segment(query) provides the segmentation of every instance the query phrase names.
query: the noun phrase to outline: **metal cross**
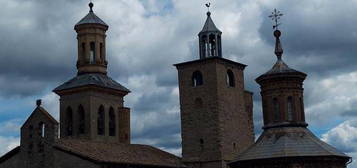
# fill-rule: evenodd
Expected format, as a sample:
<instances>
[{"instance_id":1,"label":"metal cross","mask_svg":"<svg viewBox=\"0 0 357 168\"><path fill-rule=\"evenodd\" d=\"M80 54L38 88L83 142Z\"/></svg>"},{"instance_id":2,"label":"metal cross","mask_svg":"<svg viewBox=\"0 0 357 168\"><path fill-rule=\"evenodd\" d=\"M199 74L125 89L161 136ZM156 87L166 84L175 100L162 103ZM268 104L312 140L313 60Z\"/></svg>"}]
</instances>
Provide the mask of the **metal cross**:
<instances>
[{"instance_id":1,"label":"metal cross","mask_svg":"<svg viewBox=\"0 0 357 168\"><path fill-rule=\"evenodd\" d=\"M205 4L208 9L208 13L210 10L211 3L210 2Z\"/></svg>"},{"instance_id":2,"label":"metal cross","mask_svg":"<svg viewBox=\"0 0 357 168\"><path fill-rule=\"evenodd\" d=\"M270 16L268 17L272 18L272 19L275 23L275 25L273 25L273 29L278 30L278 26L282 24L277 21L279 20L282 15L283 17L283 14L279 11L275 9L274 10Z\"/></svg>"}]
</instances>

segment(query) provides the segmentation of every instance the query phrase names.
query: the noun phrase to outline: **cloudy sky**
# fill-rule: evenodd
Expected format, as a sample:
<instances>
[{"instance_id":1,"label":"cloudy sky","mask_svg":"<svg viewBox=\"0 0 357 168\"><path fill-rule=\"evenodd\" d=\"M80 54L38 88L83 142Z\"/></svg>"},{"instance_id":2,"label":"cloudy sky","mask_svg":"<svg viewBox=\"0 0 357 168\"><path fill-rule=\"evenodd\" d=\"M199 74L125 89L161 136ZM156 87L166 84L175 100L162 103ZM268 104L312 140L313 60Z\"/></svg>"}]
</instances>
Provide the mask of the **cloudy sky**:
<instances>
[{"instance_id":1,"label":"cloudy sky","mask_svg":"<svg viewBox=\"0 0 357 168\"><path fill-rule=\"evenodd\" d=\"M293 68L307 73L308 77L305 83L305 104L308 126L318 137L350 155L357 157L357 89L357 46L357 0L338 1L334 0L212 0L212 18L223 33L223 57L249 65L245 71L245 80L246 88L254 92L254 114L255 128L257 135L261 132L262 120L261 102L259 88L254 79L271 68L276 59L273 53L274 45L271 20L267 17L275 7L284 13L281 26L284 51L283 59ZM206 18L205 0L95 0L94 12L110 26L107 35L107 55L109 63L109 75L132 91L125 99L125 104L132 109L132 142L150 144L173 153L180 155L180 126L177 73L173 64L198 58L198 43L197 34L201 29ZM19 128L34 109L36 99L42 98L46 109L58 119L59 104L58 97L50 91L76 74L75 66L77 55L76 34L72 26L88 13L88 0L0 0L0 61L0 156L19 144Z\"/></svg>"}]
</instances>

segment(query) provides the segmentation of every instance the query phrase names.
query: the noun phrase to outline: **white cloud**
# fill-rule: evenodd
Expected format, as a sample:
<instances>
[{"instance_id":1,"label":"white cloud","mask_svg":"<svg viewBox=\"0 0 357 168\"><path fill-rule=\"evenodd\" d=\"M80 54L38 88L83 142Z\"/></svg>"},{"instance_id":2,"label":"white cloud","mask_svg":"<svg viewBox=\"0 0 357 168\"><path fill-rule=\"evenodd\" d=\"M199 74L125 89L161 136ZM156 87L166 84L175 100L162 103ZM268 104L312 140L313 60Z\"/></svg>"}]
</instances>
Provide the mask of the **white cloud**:
<instances>
[{"instance_id":1,"label":"white cloud","mask_svg":"<svg viewBox=\"0 0 357 168\"><path fill-rule=\"evenodd\" d=\"M0 156L1 156L7 152L18 146L19 146L20 142L20 139L16 137L6 137L0 136Z\"/></svg>"},{"instance_id":2,"label":"white cloud","mask_svg":"<svg viewBox=\"0 0 357 168\"><path fill-rule=\"evenodd\" d=\"M354 158L356 158L357 156L357 120L355 119L353 120L349 120L342 123L330 130L326 133L322 135L322 140L330 144L338 149L343 152L344 152ZM357 162L352 162L348 167L353 168L357 166Z\"/></svg>"}]
</instances>

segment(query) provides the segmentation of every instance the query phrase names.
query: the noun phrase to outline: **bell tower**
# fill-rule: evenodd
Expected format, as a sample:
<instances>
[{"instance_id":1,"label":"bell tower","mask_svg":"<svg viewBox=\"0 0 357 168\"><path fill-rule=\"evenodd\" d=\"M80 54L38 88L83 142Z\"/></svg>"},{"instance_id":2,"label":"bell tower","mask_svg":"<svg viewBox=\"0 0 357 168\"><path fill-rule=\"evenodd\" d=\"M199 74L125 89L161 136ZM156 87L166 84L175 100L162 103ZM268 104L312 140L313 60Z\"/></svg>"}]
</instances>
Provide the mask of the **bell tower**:
<instances>
[{"instance_id":1,"label":"bell tower","mask_svg":"<svg viewBox=\"0 0 357 168\"><path fill-rule=\"evenodd\" d=\"M124 98L130 91L119 83L114 80L107 75L106 44L105 40L106 36L106 32L109 26L95 14L93 10L93 3L89 4L90 9L88 14L76 24L74 28L77 33L78 47L77 76L54 89L54 92L60 96L60 134L61 138L66 138L83 139L95 141L117 142L130 143L130 109L124 106Z\"/></svg>"},{"instance_id":2,"label":"bell tower","mask_svg":"<svg viewBox=\"0 0 357 168\"><path fill-rule=\"evenodd\" d=\"M108 63L106 59L106 46L105 42L106 34L105 34L108 29L108 25L97 16L93 13L93 3L89 4L90 9L89 13L81 20L76 24L74 28L77 33L78 47L78 59L77 64L78 74L89 73L98 73L107 74L107 65Z\"/></svg>"},{"instance_id":3,"label":"bell tower","mask_svg":"<svg viewBox=\"0 0 357 168\"><path fill-rule=\"evenodd\" d=\"M200 56L198 60L181 63L175 65L178 71L181 117L182 145L182 152L183 162L190 167L197 168L225 168L228 162L236 155L245 149L254 142L254 137L252 113L252 94L244 89L244 70L246 65L223 58L222 59L221 38L222 31L218 30L211 18L211 13L207 12L207 19L203 28L199 35Z\"/></svg>"}]
</instances>

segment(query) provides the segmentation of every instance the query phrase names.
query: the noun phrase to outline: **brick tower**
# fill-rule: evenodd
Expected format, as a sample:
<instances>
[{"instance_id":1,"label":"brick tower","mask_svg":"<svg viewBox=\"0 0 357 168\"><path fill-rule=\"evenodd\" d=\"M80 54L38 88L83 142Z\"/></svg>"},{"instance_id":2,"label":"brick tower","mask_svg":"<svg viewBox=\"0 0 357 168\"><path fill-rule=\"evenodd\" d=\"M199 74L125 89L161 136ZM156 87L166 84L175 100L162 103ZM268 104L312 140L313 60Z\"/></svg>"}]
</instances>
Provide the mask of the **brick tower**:
<instances>
[{"instance_id":1,"label":"brick tower","mask_svg":"<svg viewBox=\"0 0 357 168\"><path fill-rule=\"evenodd\" d=\"M254 142L254 137L252 117L252 94L244 89L244 77L243 72L246 66L240 63L229 60L222 57L221 36L222 32L218 30L211 18L211 13L208 12L206 21L202 31L199 34L200 59L175 65L178 70L179 89L180 95L182 139L182 154L184 163L190 167L199 168L222 168L226 167L226 162L231 161L234 156L245 149Z\"/></svg>"},{"instance_id":2,"label":"brick tower","mask_svg":"<svg viewBox=\"0 0 357 168\"><path fill-rule=\"evenodd\" d=\"M262 98L264 123L263 132L254 145L252 145L249 149L238 155L234 162L230 162L230 167L235 168L326 168L345 168L347 163L350 158L346 155L340 152L333 147L323 142L318 138L307 128L308 124L305 122L303 94L303 82L307 75L291 68L282 60L283 51L280 40L281 32L275 29L274 35L276 39L275 49L275 53L278 59L273 68L256 79L257 83L261 86L261 94Z\"/></svg>"},{"instance_id":3,"label":"brick tower","mask_svg":"<svg viewBox=\"0 0 357 168\"><path fill-rule=\"evenodd\" d=\"M130 109L124 107L124 98L130 91L109 77L107 75L106 44L105 40L106 36L106 32L108 29L108 25L93 13L93 3L89 4L90 9L89 13L73 27L77 31L78 47L78 56L77 67L78 71L77 76L53 90L60 96L60 134L61 138L69 138L84 139L96 141L117 142L130 143Z\"/></svg>"}]
</instances>

